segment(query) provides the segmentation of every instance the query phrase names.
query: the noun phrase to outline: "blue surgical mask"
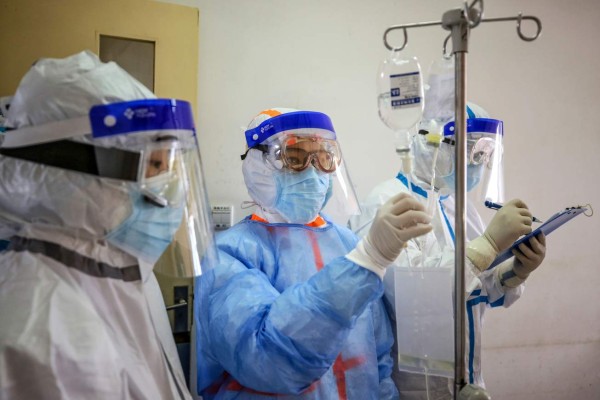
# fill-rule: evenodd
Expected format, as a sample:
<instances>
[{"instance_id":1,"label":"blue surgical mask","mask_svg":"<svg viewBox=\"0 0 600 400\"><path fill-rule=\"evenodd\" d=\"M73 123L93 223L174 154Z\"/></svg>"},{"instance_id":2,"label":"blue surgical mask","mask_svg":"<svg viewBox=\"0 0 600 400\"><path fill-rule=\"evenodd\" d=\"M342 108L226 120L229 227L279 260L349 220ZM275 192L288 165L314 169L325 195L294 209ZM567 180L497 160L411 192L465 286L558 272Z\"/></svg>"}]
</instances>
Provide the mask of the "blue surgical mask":
<instances>
[{"instance_id":1,"label":"blue surgical mask","mask_svg":"<svg viewBox=\"0 0 600 400\"><path fill-rule=\"evenodd\" d=\"M467 169L466 188L468 192L477 186L482 176L484 165L467 165ZM444 180L450 189L455 189L455 172L454 172L448 176L444 177Z\"/></svg>"},{"instance_id":2,"label":"blue surgical mask","mask_svg":"<svg viewBox=\"0 0 600 400\"><path fill-rule=\"evenodd\" d=\"M323 205L322 207L325 207L332 196L333 192L333 180L330 174L329 176L329 180L328 187Z\"/></svg>"},{"instance_id":3,"label":"blue surgical mask","mask_svg":"<svg viewBox=\"0 0 600 400\"><path fill-rule=\"evenodd\" d=\"M173 207L160 207L145 199L141 193L131 191L130 196L132 200L132 211L128 218L107 235L107 240L112 244L128 253L149 263L154 264L172 241L175 234L182 221L183 213L183 206Z\"/></svg>"},{"instance_id":4,"label":"blue surgical mask","mask_svg":"<svg viewBox=\"0 0 600 400\"><path fill-rule=\"evenodd\" d=\"M275 208L282 217L289 223L303 224L311 222L317 217L325 202L327 193L330 186L330 178L328 174L318 171L311 166L300 172L286 172L275 175L277 195L275 203Z\"/></svg>"}]
</instances>

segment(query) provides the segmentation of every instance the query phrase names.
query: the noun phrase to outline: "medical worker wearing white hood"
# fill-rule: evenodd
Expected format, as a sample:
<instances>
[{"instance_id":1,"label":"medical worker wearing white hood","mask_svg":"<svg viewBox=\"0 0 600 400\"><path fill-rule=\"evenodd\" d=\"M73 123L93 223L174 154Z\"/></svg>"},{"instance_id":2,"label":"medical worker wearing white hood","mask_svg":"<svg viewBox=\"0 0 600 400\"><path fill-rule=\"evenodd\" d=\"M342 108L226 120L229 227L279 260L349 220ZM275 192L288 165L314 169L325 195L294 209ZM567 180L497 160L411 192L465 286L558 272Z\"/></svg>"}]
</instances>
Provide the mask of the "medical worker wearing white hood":
<instances>
[{"instance_id":1,"label":"medical worker wearing white hood","mask_svg":"<svg viewBox=\"0 0 600 400\"><path fill-rule=\"evenodd\" d=\"M361 216L351 219L351 226L360 236L366 233L376 212L388 199L401 193L409 193L425 205L432 218L433 231L425 236L409 241L407 248L387 271L385 278L385 298L396 329L395 359L400 370L395 368L393 378L398 387L401 399L447 400L452 397L454 370L453 274L454 266L454 197L455 179L454 122L449 122L444 126L422 123L420 132L414 138L411 149L414 157L414 168L409 177L400 172L396 177L378 184L365 199ZM545 239L543 234L520 246L514 257L493 269L488 268L498 253L508 248L517 238L532 231L532 215L523 201L514 199L507 202L494 216L489 225L485 227L472 201L467 202L466 236L467 240L465 267L467 338L465 360L467 383L484 386L481 370L481 332L484 313L488 307L509 307L522 295L524 282L532 271L540 265L545 255ZM467 192L481 191L473 198L498 197L503 193L502 170L501 166L503 127L502 121L487 118L487 113L475 104L467 107Z\"/></svg>"},{"instance_id":2,"label":"medical worker wearing white hood","mask_svg":"<svg viewBox=\"0 0 600 400\"><path fill-rule=\"evenodd\" d=\"M202 205L204 196L193 120L189 103L170 99L159 99L114 63L101 63L93 53L83 52L64 59L42 59L36 62L23 79L12 101L7 122L8 129L0 143L0 235L11 243L0 256L0 399L190 399L161 295L152 266L172 240L184 217L197 236L207 238ZM203 245L190 240L190 248L200 260Z\"/></svg>"},{"instance_id":3,"label":"medical worker wearing white hood","mask_svg":"<svg viewBox=\"0 0 600 400\"><path fill-rule=\"evenodd\" d=\"M218 236L219 266L198 278L196 286L196 318L198 362L198 388L205 399L389 399L398 399L398 394L390 378L392 363L390 352L393 340L390 326L381 298L383 291L382 279L385 269L397 256L407 240L430 231L431 227L422 205L406 194L392 198L377 216L367 237L360 242L350 230L334 222L327 213L329 209L336 215L355 212L357 205L331 120L324 113L277 108L266 110L253 119L245 133L248 148L242 168L247 189L257 207L256 212Z\"/></svg>"}]
</instances>

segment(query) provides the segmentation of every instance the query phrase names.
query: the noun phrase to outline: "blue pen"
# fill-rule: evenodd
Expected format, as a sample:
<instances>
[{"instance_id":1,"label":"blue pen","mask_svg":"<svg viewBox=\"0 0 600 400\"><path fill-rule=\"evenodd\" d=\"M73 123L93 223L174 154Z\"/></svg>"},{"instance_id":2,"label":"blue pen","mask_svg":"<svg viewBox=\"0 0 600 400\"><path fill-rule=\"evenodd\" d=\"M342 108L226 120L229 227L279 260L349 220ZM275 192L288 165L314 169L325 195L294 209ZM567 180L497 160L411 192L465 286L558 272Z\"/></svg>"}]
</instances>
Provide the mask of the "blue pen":
<instances>
[{"instance_id":1,"label":"blue pen","mask_svg":"<svg viewBox=\"0 0 600 400\"><path fill-rule=\"evenodd\" d=\"M503 205L501 204L495 203L491 201L487 200L484 203L486 207L495 210L497 210L503 207ZM537 218L533 216L532 217L532 221L534 222L543 223L543 221L542 221Z\"/></svg>"}]
</instances>

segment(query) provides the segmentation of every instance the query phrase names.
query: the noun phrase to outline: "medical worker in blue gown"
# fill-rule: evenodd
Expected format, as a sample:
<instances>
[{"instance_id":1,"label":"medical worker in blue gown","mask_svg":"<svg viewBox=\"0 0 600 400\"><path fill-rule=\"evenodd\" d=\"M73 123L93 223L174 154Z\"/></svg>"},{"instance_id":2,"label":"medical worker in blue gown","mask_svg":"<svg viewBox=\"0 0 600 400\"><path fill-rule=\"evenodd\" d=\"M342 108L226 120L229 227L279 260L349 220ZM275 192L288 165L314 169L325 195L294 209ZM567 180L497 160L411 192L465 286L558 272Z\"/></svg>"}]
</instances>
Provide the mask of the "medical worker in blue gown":
<instances>
[{"instance_id":1,"label":"medical worker in blue gown","mask_svg":"<svg viewBox=\"0 0 600 400\"><path fill-rule=\"evenodd\" d=\"M323 113L285 109L271 109L262 112L251 122L245 134L249 150L243 157L242 170L249 194L257 206L256 212L217 237L220 265L202 275L196 282L196 306L198 389L205 399L265 399L274 397L296 399L397 399L398 393L390 378L392 365L390 354L393 338L382 300L383 289L382 278L386 268L397 256L407 241L430 231L431 227L422 205L411 196L404 194L391 198L379 212L368 235L360 242L350 230L334 222L322 210L325 205L338 217L343 211L352 212L357 203L347 176L334 129L328 116Z\"/></svg>"},{"instance_id":2,"label":"medical worker in blue gown","mask_svg":"<svg viewBox=\"0 0 600 400\"><path fill-rule=\"evenodd\" d=\"M440 127L433 123L421 123L421 130L413 140L411 151L414 157L412 173L408 176L401 172L396 177L379 183L362 204L363 214L351 219L351 227L361 236L366 233L377 210L389 199L401 193L410 193L425 206L432 217L433 232L409 242L406 249L387 270L384 281L385 295L397 333L396 366L392 377L398 387L401 399L414 400L446 400L452 398L453 359L454 331L452 293L454 262L455 173L454 152L454 121ZM503 193L502 168L503 121L488 118L486 111L475 105L467 107L467 189L470 193L466 213L466 235L467 241L465 267L467 337L465 360L467 383L484 387L481 366L481 332L485 310L490 307L508 307L521 297L524 287L523 282L543 261L545 254L545 239L543 234L530 240L529 245L521 244L514 257L492 269L487 269L498 253L506 249L521 236L532 231L532 215L525 203L518 199L509 200L494 216L489 225L485 228L472 200L490 198L499 200Z\"/></svg>"}]
</instances>

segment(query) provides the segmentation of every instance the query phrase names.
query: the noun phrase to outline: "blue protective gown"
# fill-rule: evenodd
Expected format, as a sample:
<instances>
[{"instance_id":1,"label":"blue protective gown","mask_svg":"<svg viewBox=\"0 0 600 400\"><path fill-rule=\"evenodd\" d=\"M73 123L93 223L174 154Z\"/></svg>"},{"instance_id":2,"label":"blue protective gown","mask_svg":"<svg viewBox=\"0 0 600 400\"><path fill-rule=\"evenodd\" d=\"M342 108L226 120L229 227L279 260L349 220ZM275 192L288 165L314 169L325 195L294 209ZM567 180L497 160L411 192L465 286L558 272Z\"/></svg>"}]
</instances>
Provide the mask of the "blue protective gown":
<instances>
[{"instance_id":1,"label":"blue protective gown","mask_svg":"<svg viewBox=\"0 0 600 400\"><path fill-rule=\"evenodd\" d=\"M271 224L254 220L248 217L217 237L220 258L218 267L203 273L196 281L195 313L197 345L198 389L205 399L262 399L266 398L321 399L398 399L397 391L390 377L393 363L390 354L393 338L389 321L382 301L383 284L376 274L353 263L344 257L357 244L357 238L350 230L329 222L323 227L287 224Z\"/></svg>"}]
</instances>

